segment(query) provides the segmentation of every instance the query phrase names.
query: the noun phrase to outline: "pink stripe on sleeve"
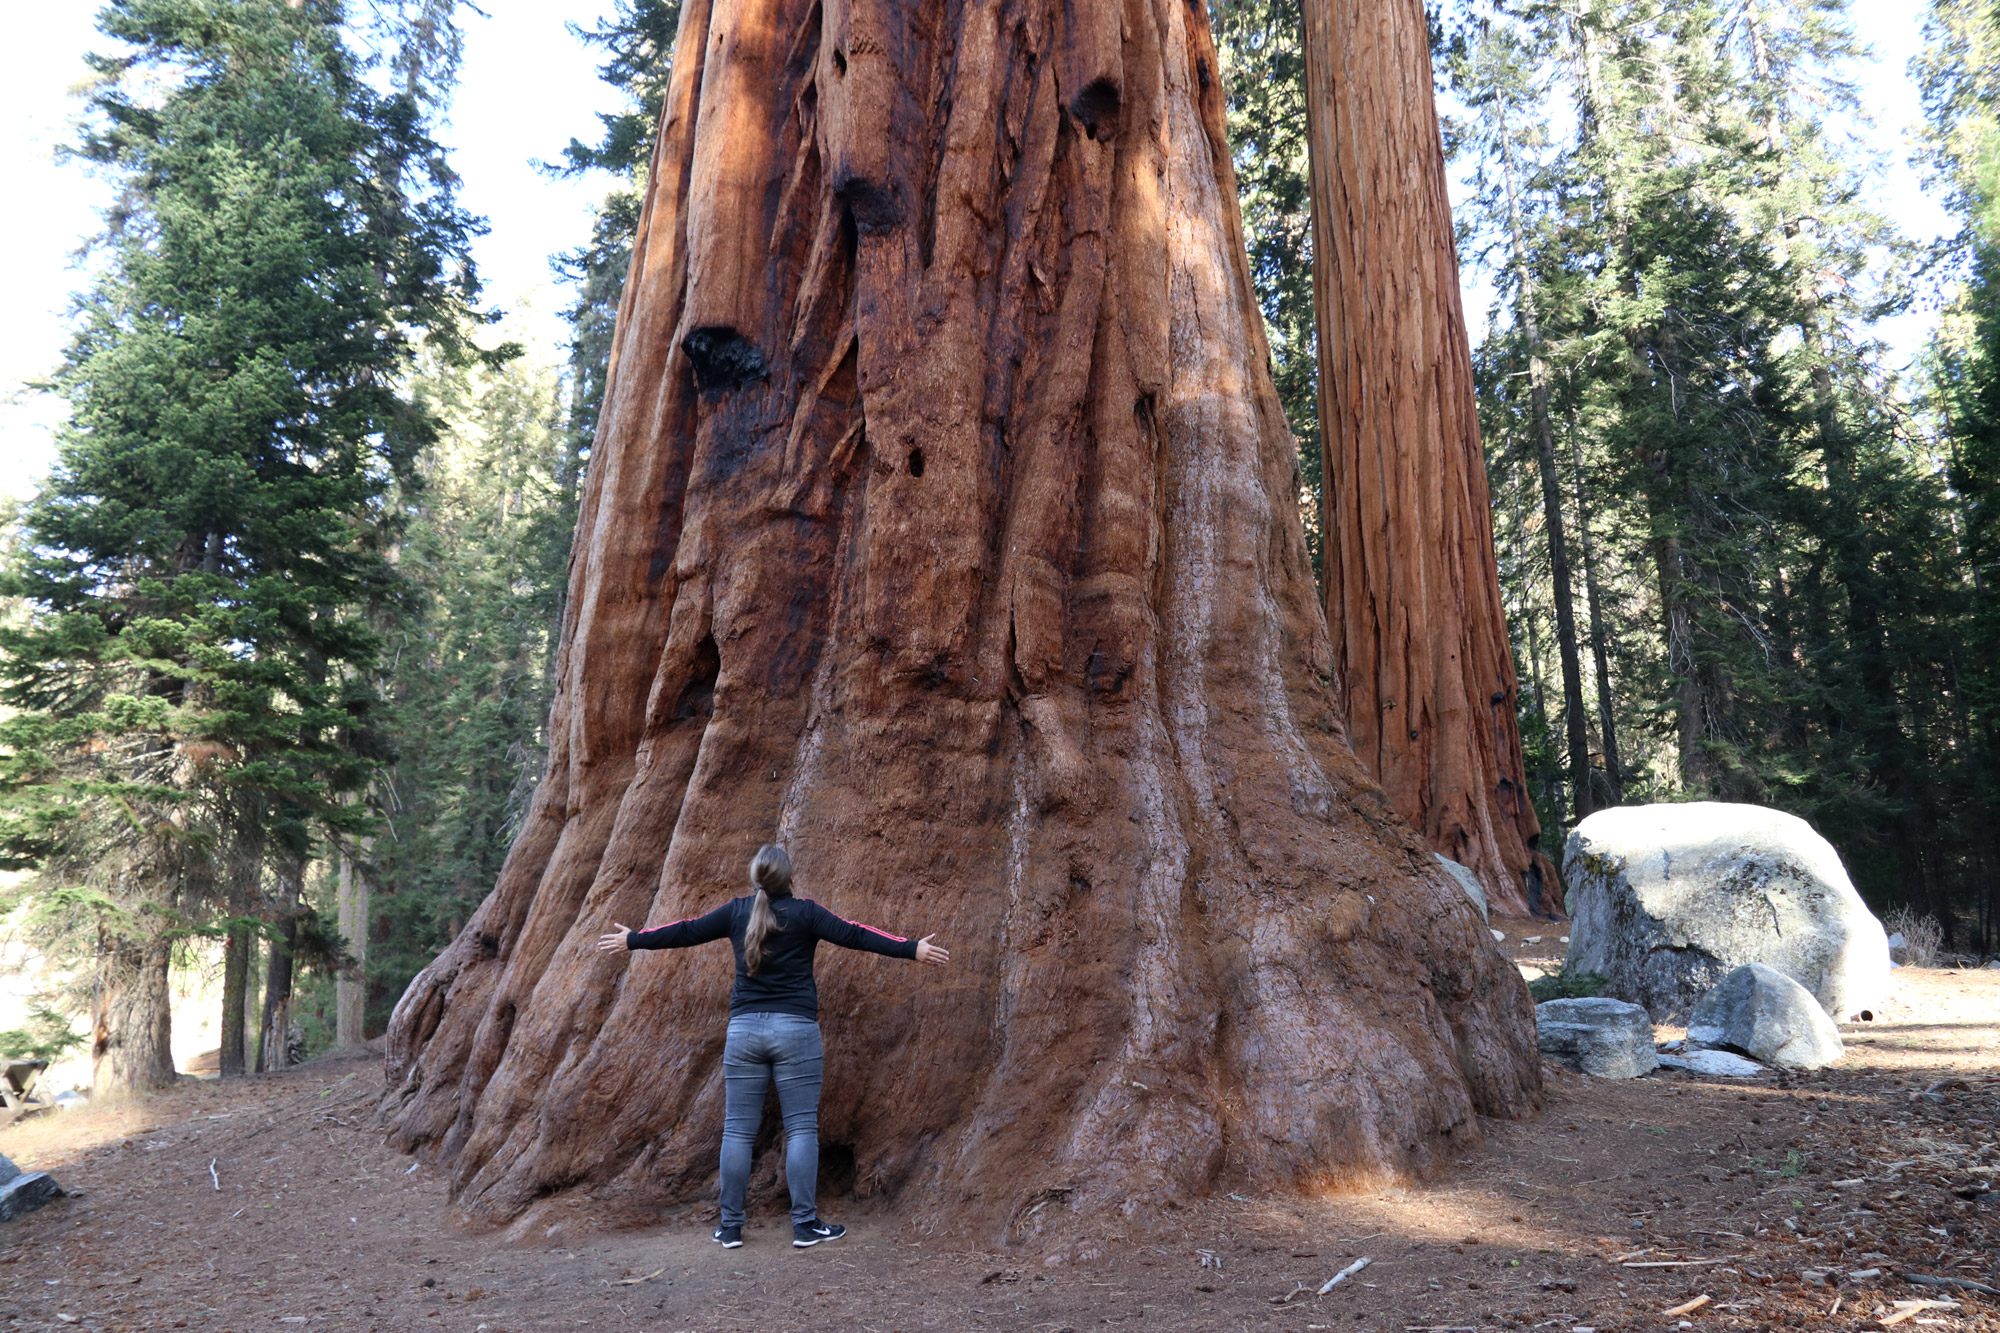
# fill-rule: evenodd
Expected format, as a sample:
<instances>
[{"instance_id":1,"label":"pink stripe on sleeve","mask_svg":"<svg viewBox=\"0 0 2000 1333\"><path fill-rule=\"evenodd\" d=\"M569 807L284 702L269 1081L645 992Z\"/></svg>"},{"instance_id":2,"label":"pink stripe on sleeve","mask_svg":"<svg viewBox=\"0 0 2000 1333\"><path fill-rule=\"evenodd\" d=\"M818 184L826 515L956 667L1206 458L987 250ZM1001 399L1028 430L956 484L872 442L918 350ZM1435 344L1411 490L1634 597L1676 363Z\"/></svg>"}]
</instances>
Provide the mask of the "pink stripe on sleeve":
<instances>
[{"instance_id":1,"label":"pink stripe on sleeve","mask_svg":"<svg viewBox=\"0 0 2000 1333\"><path fill-rule=\"evenodd\" d=\"M683 918L678 920L669 922L658 926L648 926L632 933L646 933L655 930L664 929L670 926L683 924L695 918Z\"/></svg>"},{"instance_id":2,"label":"pink stripe on sleeve","mask_svg":"<svg viewBox=\"0 0 2000 1333\"><path fill-rule=\"evenodd\" d=\"M908 942L907 937L901 937L862 922L841 918L849 924L896 942Z\"/></svg>"}]
</instances>

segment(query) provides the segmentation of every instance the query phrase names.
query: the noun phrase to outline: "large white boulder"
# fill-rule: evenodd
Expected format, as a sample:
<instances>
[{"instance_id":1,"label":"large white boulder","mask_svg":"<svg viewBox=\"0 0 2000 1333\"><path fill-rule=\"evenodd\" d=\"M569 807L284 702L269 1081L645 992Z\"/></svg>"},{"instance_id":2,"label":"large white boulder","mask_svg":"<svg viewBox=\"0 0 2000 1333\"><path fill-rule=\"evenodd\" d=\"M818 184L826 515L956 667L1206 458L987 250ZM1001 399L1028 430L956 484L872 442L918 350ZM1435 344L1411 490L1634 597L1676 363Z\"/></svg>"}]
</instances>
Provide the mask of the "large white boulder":
<instances>
[{"instance_id":1,"label":"large white boulder","mask_svg":"<svg viewBox=\"0 0 2000 1333\"><path fill-rule=\"evenodd\" d=\"M1803 985L1836 1022L1881 1005L1888 992L1890 968L1886 932L1855 891L1834 849L1800 818L1754 805L1699 802L1613 808L1589 816L1569 836L1564 859L1567 905L1573 921L1566 965L1570 970L1596 972L1608 978L1607 993L1645 1006L1657 1022L1681 1022L1701 998L1737 966L1763 962Z\"/></svg>"}]
</instances>

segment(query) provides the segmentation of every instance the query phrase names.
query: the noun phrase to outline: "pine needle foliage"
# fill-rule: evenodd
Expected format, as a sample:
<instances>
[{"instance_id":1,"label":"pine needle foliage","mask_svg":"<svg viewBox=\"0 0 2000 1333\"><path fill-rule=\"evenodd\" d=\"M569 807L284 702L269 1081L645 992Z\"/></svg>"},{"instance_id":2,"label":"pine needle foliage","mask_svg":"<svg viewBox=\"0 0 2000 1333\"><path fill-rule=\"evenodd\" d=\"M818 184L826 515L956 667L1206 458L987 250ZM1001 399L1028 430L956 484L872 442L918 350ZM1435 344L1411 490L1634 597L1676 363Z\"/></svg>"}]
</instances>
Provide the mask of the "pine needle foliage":
<instances>
[{"instance_id":1,"label":"pine needle foliage","mask_svg":"<svg viewBox=\"0 0 2000 1333\"><path fill-rule=\"evenodd\" d=\"M366 822L356 794L392 753L371 682L383 646L369 612L401 595L384 549L396 522L384 501L436 437L436 420L400 388L421 345L452 360L470 358L478 290L466 252L476 224L454 203L451 176L413 97L372 87L337 0L112 0L98 16L113 53L95 56L78 156L112 178L120 190L99 246L101 276L77 303L74 339L52 385L71 407L52 477L22 511L3 586L29 610L0 640L0 857L39 871L33 889L76 926L101 964L98 1004L117 1044L148 1024L147 1071L113 1076L136 1085L158 1078L166 976L175 932L216 928L232 849L249 844L300 865L321 840L353 838Z\"/></svg>"}]
</instances>

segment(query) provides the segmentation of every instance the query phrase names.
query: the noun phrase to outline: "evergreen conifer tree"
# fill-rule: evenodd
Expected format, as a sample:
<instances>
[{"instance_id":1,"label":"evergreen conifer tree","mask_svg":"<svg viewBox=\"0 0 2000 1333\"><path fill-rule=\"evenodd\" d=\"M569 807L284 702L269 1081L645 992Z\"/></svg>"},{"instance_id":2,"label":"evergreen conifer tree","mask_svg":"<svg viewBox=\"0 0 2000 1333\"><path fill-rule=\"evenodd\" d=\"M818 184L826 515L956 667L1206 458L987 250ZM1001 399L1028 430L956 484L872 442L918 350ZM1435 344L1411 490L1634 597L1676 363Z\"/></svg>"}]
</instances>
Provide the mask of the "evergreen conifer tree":
<instances>
[{"instance_id":1,"label":"evergreen conifer tree","mask_svg":"<svg viewBox=\"0 0 2000 1333\"><path fill-rule=\"evenodd\" d=\"M169 1080L167 979L174 940L202 927L230 932L240 981L247 919L275 909L261 895L267 871L290 894L318 840L356 833L361 808L347 801L388 753L370 683L381 644L365 613L396 590L383 550L384 496L434 436L434 421L400 390L418 341L466 356L477 289L465 251L475 224L453 203L450 175L412 96L378 94L364 77L339 0L112 0L99 25L123 52L93 58L92 121L78 153L119 180L99 279L80 302L76 335L54 385L72 407L53 476L26 509L5 582L31 613L0 642L0 687L12 712L0 734L1 841L12 864L40 867L31 888L45 922L95 959L97 1083L108 1090L143 1088Z\"/></svg>"}]
</instances>

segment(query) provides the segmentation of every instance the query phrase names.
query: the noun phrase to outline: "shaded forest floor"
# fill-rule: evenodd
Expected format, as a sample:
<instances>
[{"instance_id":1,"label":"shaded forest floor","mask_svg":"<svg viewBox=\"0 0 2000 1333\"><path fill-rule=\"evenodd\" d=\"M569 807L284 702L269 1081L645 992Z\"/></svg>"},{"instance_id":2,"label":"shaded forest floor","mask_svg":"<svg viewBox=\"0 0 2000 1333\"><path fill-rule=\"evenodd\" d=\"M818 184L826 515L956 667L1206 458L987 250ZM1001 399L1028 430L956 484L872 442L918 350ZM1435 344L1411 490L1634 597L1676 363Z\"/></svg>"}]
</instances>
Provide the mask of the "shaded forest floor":
<instances>
[{"instance_id":1,"label":"shaded forest floor","mask_svg":"<svg viewBox=\"0 0 2000 1333\"><path fill-rule=\"evenodd\" d=\"M1899 998L1875 1023L1848 1027L1849 1059L1814 1076L1732 1083L1668 1074L1621 1084L1553 1074L1544 1113L1531 1123L1489 1123L1487 1148L1438 1183L1319 1200L1201 1199L1148 1224L1074 1229L1053 1252L983 1251L909 1235L893 1216L828 1204L828 1215L853 1227L845 1241L795 1252L778 1212L754 1218L744 1249L724 1252L706 1239L711 1223L691 1214L646 1231L572 1235L528 1247L451 1227L440 1173L382 1147L369 1113L381 1076L372 1058L326 1058L285 1074L229 1084L195 1080L141 1105L52 1116L0 1132L0 1150L81 1193L0 1228L0 1329L259 1330L283 1328L523 1333L533 1330L1033 1330L1044 1333L1105 1327L1281 1331L1556 1330L1878 1328L1892 1301L1956 1294L1962 1305L1921 1311L1900 1330L2000 1330L1996 1297L1916 1288L1903 1273L1945 1274L2000 1285L2000 972L1902 971ZM1373 1263L1322 1298L1311 1291L1359 1256ZM1684 1316L1663 1313L1706 1294L1709 1302Z\"/></svg>"}]
</instances>

